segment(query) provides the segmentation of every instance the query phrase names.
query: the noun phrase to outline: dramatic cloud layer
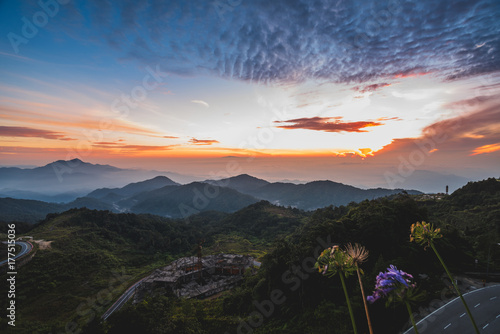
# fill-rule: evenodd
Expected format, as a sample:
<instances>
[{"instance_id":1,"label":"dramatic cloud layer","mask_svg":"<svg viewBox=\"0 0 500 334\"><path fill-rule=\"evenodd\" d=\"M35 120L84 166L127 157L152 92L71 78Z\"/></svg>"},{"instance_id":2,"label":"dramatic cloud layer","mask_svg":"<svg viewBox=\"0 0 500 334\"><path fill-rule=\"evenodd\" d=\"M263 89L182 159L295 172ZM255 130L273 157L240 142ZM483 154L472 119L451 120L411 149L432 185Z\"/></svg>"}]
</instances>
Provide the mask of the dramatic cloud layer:
<instances>
[{"instance_id":1,"label":"dramatic cloud layer","mask_svg":"<svg viewBox=\"0 0 500 334\"><path fill-rule=\"evenodd\" d=\"M321 79L338 82L364 82L377 77L400 78L423 73L432 73L451 79L500 70L500 58L495 56L500 49L500 18L497 0L450 1L446 0L425 0L416 2L400 0L378 2L368 1L321 0L317 1L284 0L230 1L175 1L151 0L146 2L128 1L112 2L93 0L69 8L64 16L64 26L69 33L78 34L70 30L71 26L94 25L96 34L84 38L99 41L103 38L112 47L122 52L124 58L137 59L149 65L159 63L173 73L192 75L204 71L226 77L263 82Z\"/></svg>"}]
</instances>

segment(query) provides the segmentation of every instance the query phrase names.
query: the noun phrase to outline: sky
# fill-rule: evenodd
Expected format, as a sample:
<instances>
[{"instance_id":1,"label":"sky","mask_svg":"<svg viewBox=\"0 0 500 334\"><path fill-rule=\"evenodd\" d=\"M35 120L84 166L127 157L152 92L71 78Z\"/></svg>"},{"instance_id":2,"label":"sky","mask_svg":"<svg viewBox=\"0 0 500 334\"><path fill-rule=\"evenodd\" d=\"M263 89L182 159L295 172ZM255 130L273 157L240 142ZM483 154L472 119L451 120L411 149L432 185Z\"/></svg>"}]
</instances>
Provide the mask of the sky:
<instances>
[{"instance_id":1,"label":"sky","mask_svg":"<svg viewBox=\"0 0 500 334\"><path fill-rule=\"evenodd\" d=\"M322 178L365 187L401 187L406 181L452 174L461 179L479 179L500 175L500 4L499 0L479 1L348 1L238 0L184 1L29 0L0 2L0 166L41 166L56 160L80 160L126 168L154 169L198 176L223 177L245 173L270 180L308 181Z\"/></svg>"}]
</instances>

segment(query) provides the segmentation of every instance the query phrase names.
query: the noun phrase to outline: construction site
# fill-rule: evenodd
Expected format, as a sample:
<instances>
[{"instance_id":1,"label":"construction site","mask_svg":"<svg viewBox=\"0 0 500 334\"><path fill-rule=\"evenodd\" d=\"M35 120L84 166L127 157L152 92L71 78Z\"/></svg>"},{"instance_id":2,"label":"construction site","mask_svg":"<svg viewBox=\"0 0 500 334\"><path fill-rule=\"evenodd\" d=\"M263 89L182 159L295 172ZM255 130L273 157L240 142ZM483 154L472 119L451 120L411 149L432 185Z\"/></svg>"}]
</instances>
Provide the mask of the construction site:
<instances>
[{"instance_id":1,"label":"construction site","mask_svg":"<svg viewBox=\"0 0 500 334\"><path fill-rule=\"evenodd\" d=\"M255 271L254 267L258 264L253 257L247 255L225 254L218 254L216 255L183 257L160 269L156 269L152 274L144 279L137 288L134 298L134 303L141 301L148 295L153 295L173 293L176 296L184 298L206 298L220 292L231 288L243 279L243 274L248 271Z\"/></svg>"}]
</instances>

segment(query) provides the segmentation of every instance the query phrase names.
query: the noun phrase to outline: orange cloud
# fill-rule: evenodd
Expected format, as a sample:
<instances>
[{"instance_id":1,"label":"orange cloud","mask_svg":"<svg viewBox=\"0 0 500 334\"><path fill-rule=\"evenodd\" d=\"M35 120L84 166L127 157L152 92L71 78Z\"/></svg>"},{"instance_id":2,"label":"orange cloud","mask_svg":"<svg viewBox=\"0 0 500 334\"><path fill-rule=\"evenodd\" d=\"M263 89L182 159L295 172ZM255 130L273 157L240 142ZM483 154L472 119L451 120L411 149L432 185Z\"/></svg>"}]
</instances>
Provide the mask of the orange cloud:
<instances>
[{"instance_id":1,"label":"orange cloud","mask_svg":"<svg viewBox=\"0 0 500 334\"><path fill-rule=\"evenodd\" d=\"M61 148L48 148L38 147L10 146L0 146L0 154L24 154L22 155L31 154L45 154L48 152L67 153L67 149Z\"/></svg>"},{"instance_id":2,"label":"orange cloud","mask_svg":"<svg viewBox=\"0 0 500 334\"><path fill-rule=\"evenodd\" d=\"M500 151L500 143L498 143L494 144L484 145L473 150L471 156L474 155L491 153L496 151Z\"/></svg>"},{"instance_id":3,"label":"orange cloud","mask_svg":"<svg viewBox=\"0 0 500 334\"><path fill-rule=\"evenodd\" d=\"M70 141L71 140L77 140L75 139L69 138L60 132L56 132L47 130L24 127L4 126L0 126L0 137L34 137L47 139L60 140Z\"/></svg>"},{"instance_id":4,"label":"orange cloud","mask_svg":"<svg viewBox=\"0 0 500 334\"><path fill-rule=\"evenodd\" d=\"M401 164L401 157L409 163L416 162L415 168L423 168L424 164L435 165L449 165L452 160L456 166L477 163L479 158L486 167L498 163L498 153L500 149L500 98L496 97L476 99L472 105L474 111L466 113L459 113L456 117L438 121L424 128L421 135L417 138L394 138L391 143L374 153L373 160L386 163L391 162L396 166ZM454 104L447 107L453 110Z\"/></svg>"},{"instance_id":5,"label":"orange cloud","mask_svg":"<svg viewBox=\"0 0 500 334\"><path fill-rule=\"evenodd\" d=\"M356 158L356 157L364 159L365 158L370 156L374 156L374 152L372 149L368 148L360 148L356 151L351 151L347 150L341 151L334 151L332 152L334 157L339 158ZM322 155L318 155L318 157L320 156ZM315 155L310 155L313 156Z\"/></svg>"},{"instance_id":6,"label":"orange cloud","mask_svg":"<svg viewBox=\"0 0 500 334\"><path fill-rule=\"evenodd\" d=\"M125 152L139 152L156 151L160 151L171 150L175 145L162 146L152 145L133 145L123 144L116 142L95 142L92 146L96 148L108 149L117 150Z\"/></svg>"},{"instance_id":7,"label":"orange cloud","mask_svg":"<svg viewBox=\"0 0 500 334\"><path fill-rule=\"evenodd\" d=\"M8 120L18 126L31 126L35 124L78 129L103 130L116 131L151 136L162 136L162 134L139 125L129 120L125 120L120 115L110 111L110 107L100 101L89 98L87 94L70 91L66 91L64 87L54 86L47 83L34 81L38 84L48 85L64 93L54 96L13 86L0 85L0 89L13 95L0 97L0 118ZM91 94L97 94L102 97L112 99L112 95L85 86L84 90L91 90ZM30 77L25 79L32 80Z\"/></svg>"},{"instance_id":8,"label":"orange cloud","mask_svg":"<svg viewBox=\"0 0 500 334\"><path fill-rule=\"evenodd\" d=\"M373 150L369 148L359 148L360 153L361 151L361 156L366 157L368 155L374 155L372 154Z\"/></svg>"},{"instance_id":9,"label":"orange cloud","mask_svg":"<svg viewBox=\"0 0 500 334\"><path fill-rule=\"evenodd\" d=\"M69 128L95 130L105 130L144 135L149 136L158 137L159 133L145 128L118 118L108 117L103 117L100 119L90 119L86 117L82 117L77 115L62 115L59 113L46 113L30 111L21 108L0 106L0 117L9 121L19 123L62 127L66 129Z\"/></svg>"},{"instance_id":10,"label":"orange cloud","mask_svg":"<svg viewBox=\"0 0 500 334\"><path fill-rule=\"evenodd\" d=\"M342 117L313 117L311 118L301 118L282 121L275 121L275 123L284 124L276 126L277 128L288 129L304 129L328 132L368 132L367 130L363 130L364 128L384 125L384 123L372 121L343 122L342 121ZM294 123L292 124L286 124L287 123Z\"/></svg>"}]
</instances>

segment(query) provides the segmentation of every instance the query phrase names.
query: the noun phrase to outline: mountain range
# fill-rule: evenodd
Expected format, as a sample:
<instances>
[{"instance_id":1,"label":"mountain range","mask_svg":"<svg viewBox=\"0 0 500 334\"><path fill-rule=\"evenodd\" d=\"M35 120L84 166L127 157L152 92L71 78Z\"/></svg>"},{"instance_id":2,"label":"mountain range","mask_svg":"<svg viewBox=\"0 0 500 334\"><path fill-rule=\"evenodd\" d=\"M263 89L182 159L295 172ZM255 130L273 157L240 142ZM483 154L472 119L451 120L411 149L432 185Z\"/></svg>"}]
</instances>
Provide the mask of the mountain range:
<instances>
[{"instance_id":1,"label":"mountain range","mask_svg":"<svg viewBox=\"0 0 500 334\"><path fill-rule=\"evenodd\" d=\"M186 218L193 214L209 211L234 212L254 203L264 200L276 205L296 208L309 211L324 207L346 205L351 202L358 202L392 195L405 191L401 189L363 189L327 180L298 184L279 182L272 183L246 174L218 180L208 180L183 184L178 183L165 176L159 176L139 182L130 183L122 187L104 187L93 190L67 203L12 198L4 195L0 200L0 220L8 221L15 220L25 221L33 223L43 218L49 213L62 212L72 208L85 208L119 212L146 213L175 218ZM46 166L25 171L13 169L0 169L0 173L7 171L0 178L6 179L6 174L21 174L26 177L25 184L31 182L35 184L48 181L56 182L58 176L65 176L64 182L79 185L96 173L103 173L108 176L94 176L98 180L102 180L113 173L119 173L123 170L107 165L95 165L79 161L59 161ZM410 194L421 194L421 192L413 190L406 190ZM46 181L35 178L44 176ZM71 165L77 166L71 170Z\"/></svg>"},{"instance_id":2,"label":"mountain range","mask_svg":"<svg viewBox=\"0 0 500 334\"><path fill-rule=\"evenodd\" d=\"M52 202L70 202L100 187L118 187L131 182L136 182L157 176L165 176L176 179L180 182L193 182L193 177L170 172L164 172L148 170L123 169L108 165L93 164L77 159L71 160L59 160L40 167L32 168L0 167L0 196L22 199L31 199Z\"/></svg>"}]
</instances>

